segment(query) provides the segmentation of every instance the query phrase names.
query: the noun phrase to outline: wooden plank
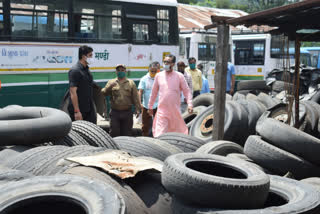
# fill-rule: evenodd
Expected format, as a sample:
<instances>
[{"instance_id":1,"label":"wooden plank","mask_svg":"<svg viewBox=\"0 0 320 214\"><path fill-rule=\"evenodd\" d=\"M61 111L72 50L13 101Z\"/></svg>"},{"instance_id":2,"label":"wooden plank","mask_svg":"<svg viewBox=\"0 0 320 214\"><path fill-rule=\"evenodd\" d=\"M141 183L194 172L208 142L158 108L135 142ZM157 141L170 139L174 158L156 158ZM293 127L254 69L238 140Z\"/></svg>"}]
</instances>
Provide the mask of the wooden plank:
<instances>
[{"instance_id":1,"label":"wooden plank","mask_svg":"<svg viewBox=\"0 0 320 214\"><path fill-rule=\"evenodd\" d=\"M223 140L224 134L225 107L226 93L227 66L228 62L229 35L229 26L225 24L219 24L218 27L217 43L216 56L216 70L214 79L215 87L214 99L213 122L213 133L212 140Z\"/></svg>"},{"instance_id":2,"label":"wooden plank","mask_svg":"<svg viewBox=\"0 0 320 214\"><path fill-rule=\"evenodd\" d=\"M299 128L300 124L299 123L299 94L300 76L300 51L301 43L298 36L296 36L295 45L295 128Z\"/></svg>"}]
</instances>

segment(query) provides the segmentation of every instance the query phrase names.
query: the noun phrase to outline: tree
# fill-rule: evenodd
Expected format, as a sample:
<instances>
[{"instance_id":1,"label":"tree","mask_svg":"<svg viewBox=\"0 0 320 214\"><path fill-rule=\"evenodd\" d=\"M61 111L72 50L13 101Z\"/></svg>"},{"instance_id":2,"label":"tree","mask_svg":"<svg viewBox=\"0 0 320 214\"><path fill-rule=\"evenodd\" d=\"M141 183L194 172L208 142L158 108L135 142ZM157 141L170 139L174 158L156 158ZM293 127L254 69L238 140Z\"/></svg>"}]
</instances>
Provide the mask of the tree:
<instances>
[{"instance_id":1,"label":"tree","mask_svg":"<svg viewBox=\"0 0 320 214\"><path fill-rule=\"evenodd\" d=\"M216 8L216 2L211 0L206 0L202 1L199 1L198 0L197 5L202 6Z\"/></svg>"},{"instance_id":2,"label":"tree","mask_svg":"<svg viewBox=\"0 0 320 214\"><path fill-rule=\"evenodd\" d=\"M231 4L230 0L216 0L216 7L218 8L222 8L226 9L231 8Z\"/></svg>"},{"instance_id":3,"label":"tree","mask_svg":"<svg viewBox=\"0 0 320 214\"><path fill-rule=\"evenodd\" d=\"M178 3L191 4L196 4L197 2L197 0L178 0Z\"/></svg>"}]
</instances>

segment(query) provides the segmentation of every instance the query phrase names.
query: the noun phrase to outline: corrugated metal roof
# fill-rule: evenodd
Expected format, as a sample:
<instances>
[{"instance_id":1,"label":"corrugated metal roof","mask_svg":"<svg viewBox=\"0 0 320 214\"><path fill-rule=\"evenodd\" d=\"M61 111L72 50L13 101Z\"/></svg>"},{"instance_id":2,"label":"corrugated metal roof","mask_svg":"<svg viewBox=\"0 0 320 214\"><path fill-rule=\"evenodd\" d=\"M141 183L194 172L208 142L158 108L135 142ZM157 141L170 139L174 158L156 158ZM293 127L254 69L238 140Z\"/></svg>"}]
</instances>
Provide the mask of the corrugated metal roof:
<instances>
[{"instance_id":1,"label":"corrugated metal roof","mask_svg":"<svg viewBox=\"0 0 320 214\"><path fill-rule=\"evenodd\" d=\"M204 26L212 24L211 23L211 16L224 16L237 18L243 16L247 15L249 14L245 12L240 10L228 9L221 9L205 7L192 5L182 4L178 4L178 8L179 26L181 32L185 31L189 31L193 29L204 29ZM241 29L241 26L240 28L237 29Z\"/></svg>"}]
</instances>

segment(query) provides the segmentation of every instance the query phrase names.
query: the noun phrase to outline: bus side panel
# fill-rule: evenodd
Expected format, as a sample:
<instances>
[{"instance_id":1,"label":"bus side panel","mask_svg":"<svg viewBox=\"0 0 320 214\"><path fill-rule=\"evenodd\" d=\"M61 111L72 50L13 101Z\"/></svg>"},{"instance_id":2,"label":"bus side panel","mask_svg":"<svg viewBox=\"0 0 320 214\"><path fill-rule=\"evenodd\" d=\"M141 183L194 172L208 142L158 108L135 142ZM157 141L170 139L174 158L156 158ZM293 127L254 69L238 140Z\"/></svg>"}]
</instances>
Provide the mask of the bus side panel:
<instances>
[{"instance_id":1,"label":"bus side panel","mask_svg":"<svg viewBox=\"0 0 320 214\"><path fill-rule=\"evenodd\" d=\"M10 105L33 106L45 106L43 107L49 106L48 99L49 94L48 91L48 85L35 85L31 86L22 86L2 87L0 90L0 108Z\"/></svg>"}]
</instances>

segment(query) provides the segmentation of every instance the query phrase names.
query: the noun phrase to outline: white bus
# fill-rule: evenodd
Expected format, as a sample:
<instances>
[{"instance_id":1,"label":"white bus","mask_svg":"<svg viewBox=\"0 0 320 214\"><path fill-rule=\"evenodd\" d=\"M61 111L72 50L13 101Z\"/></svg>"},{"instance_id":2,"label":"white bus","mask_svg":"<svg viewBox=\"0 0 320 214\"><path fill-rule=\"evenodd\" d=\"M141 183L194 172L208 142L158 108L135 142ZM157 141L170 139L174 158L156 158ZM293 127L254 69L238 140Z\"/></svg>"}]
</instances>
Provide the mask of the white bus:
<instances>
[{"instance_id":1,"label":"white bus","mask_svg":"<svg viewBox=\"0 0 320 214\"><path fill-rule=\"evenodd\" d=\"M179 60L181 60L188 64L188 58L192 57L196 58L197 64L201 64L204 66L203 73L207 77L210 89L210 90L214 90L214 78L216 59L216 51L217 35L215 32L193 31L188 32L183 32L179 34L180 39L179 42L180 46L179 53ZM232 41L230 36L229 61L231 62L233 57L232 50Z\"/></svg>"},{"instance_id":2,"label":"white bus","mask_svg":"<svg viewBox=\"0 0 320 214\"><path fill-rule=\"evenodd\" d=\"M287 66L286 62L287 54L286 42L284 42L283 37L279 36L272 36L269 34L246 34L242 35L232 35L234 58L233 64L235 65L236 75L236 80L264 80L268 73L274 69L281 69L285 66ZM300 51L301 60L301 64L309 66L311 65L311 56L309 52L302 49ZM290 61L289 65L292 66L295 64L294 55L294 42L289 42L289 49Z\"/></svg>"},{"instance_id":3,"label":"white bus","mask_svg":"<svg viewBox=\"0 0 320 214\"><path fill-rule=\"evenodd\" d=\"M45 106L58 108L64 94L68 87L68 70L78 61L78 48L82 45L90 45L94 50L95 63L90 68L96 82L103 87L109 79L115 78L115 65L120 64L126 64L129 71L129 78L139 81L141 77L147 73L148 65L154 61L162 62L164 56L170 53L177 56L179 49L179 36L177 10L177 0L171 0L82 0L0 0L0 108L11 104Z\"/></svg>"}]
</instances>

